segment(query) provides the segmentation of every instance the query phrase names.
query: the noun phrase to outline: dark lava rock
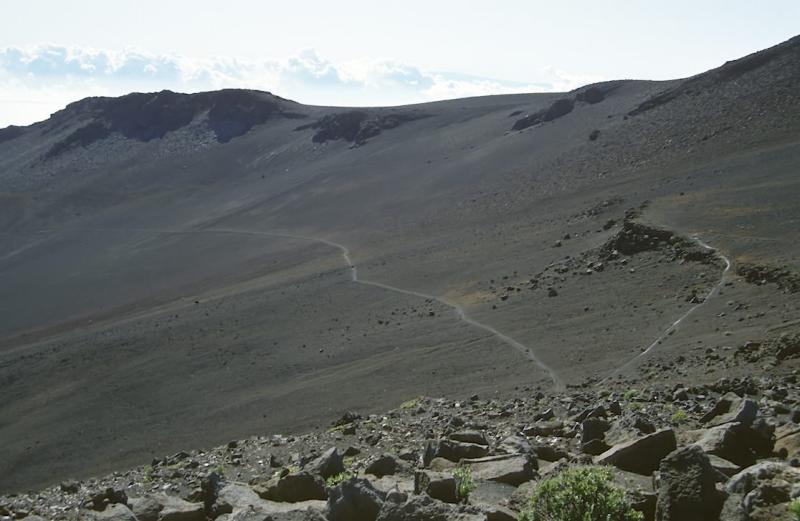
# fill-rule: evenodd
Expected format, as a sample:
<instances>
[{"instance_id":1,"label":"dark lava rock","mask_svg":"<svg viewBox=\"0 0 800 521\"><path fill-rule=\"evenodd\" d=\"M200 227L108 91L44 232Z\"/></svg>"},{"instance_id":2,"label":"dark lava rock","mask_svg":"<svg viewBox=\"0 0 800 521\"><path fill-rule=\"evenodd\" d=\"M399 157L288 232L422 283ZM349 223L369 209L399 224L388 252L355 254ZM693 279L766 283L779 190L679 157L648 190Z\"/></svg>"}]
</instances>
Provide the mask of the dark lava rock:
<instances>
[{"instance_id":1,"label":"dark lava rock","mask_svg":"<svg viewBox=\"0 0 800 521\"><path fill-rule=\"evenodd\" d=\"M575 103L573 99L563 98L552 103L548 108L533 114L524 117L517 120L512 127L512 130L519 131L541 123L552 121L570 113L574 108Z\"/></svg>"},{"instance_id":2,"label":"dark lava rock","mask_svg":"<svg viewBox=\"0 0 800 521\"><path fill-rule=\"evenodd\" d=\"M371 461L367 466L364 472L380 478L387 475L393 475L397 470L398 465L396 460L392 455L384 454Z\"/></svg>"},{"instance_id":3,"label":"dark lava rock","mask_svg":"<svg viewBox=\"0 0 800 521\"><path fill-rule=\"evenodd\" d=\"M227 89L222 91L193 94L182 94L166 90L156 93L134 93L117 98L94 97L73 103L53 116L57 119L76 114L92 120L54 145L46 154L44 158L51 158L77 147L85 147L114 133L118 133L127 138L145 142L162 138L169 132L185 127L197 117L206 112L206 125L215 135L218 142L224 143L249 131L253 126L264 123L274 117L299 118L303 115L284 110L287 101L267 93L235 89Z\"/></svg>"},{"instance_id":4,"label":"dark lava rock","mask_svg":"<svg viewBox=\"0 0 800 521\"><path fill-rule=\"evenodd\" d=\"M703 423L708 423L712 426L716 426L731 422L738 422L748 427L755 420L758 410L758 406L754 401L747 399L743 399L734 393L727 393L718 400L712 409L699 420Z\"/></svg>"},{"instance_id":5,"label":"dark lava rock","mask_svg":"<svg viewBox=\"0 0 800 521\"><path fill-rule=\"evenodd\" d=\"M699 447L692 445L672 452L660 463L660 486L656 509L656 521L702 521L716 519L721 509L723 498L716 489L716 474L704 452Z\"/></svg>"},{"instance_id":6,"label":"dark lava rock","mask_svg":"<svg viewBox=\"0 0 800 521\"><path fill-rule=\"evenodd\" d=\"M423 495L410 497L405 503L399 503L386 502L378 515L377 521L446 521L459 520L468 521L486 518L473 507L448 505L434 500L430 497Z\"/></svg>"},{"instance_id":7,"label":"dark lava rock","mask_svg":"<svg viewBox=\"0 0 800 521\"><path fill-rule=\"evenodd\" d=\"M267 482L265 485L255 485L254 489L262 499L281 502L295 502L311 500L322 500L326 499L326 495L324 482L319 477L315 476L308 472L289 473L282 477L276 477Z\"/></svg>"},{"instance_id":8,"label":"dark lava rock","mask_svg":"<svg viewBox=\"0 0 800 521\"><path fill-rule=\"evenodd\" d=\"M603 440L605 436L605 432L609 430L611 426L609 422L601 418L590 418L582 421L581 444L585 444L595 440Z\"/></svg>"},{"instance_id":9,"label":"dark lava rock","mask_svg":"<svg viewBox=\"0 0 800 521\"><path fill-rule=\"evenodd\" d=\"M438 445L438 449L435 454L436 457L441 457L451 461L456 462L465 458L479 458L487 456L489 452L488 446L473 443L459 442L452 440L441 440Z\"/></svg>"},{"instance_id":10,"label":"dark lava rock","mask_svg":"<svg viewBox=\"0 0 800 521\"><path fill-rule=\"evenodd\" d=\"M415 473L414 480L414 494L426 494L432 498L448 503L457 503L459 499L457 491L457 480L451 474L426 470L420 470Z\"/></svg>"},{"instance_id":11,"label":"dark lava rock","mask_svg":"<svg viewBox=\"0 0 800 521\"><path fill-rule=\"evenodd\" d=\"M654 433L613 447L596 458L597 464L609 464L626 471L647 475L658 469L661 460L671 452L676 449L677 443L674 431L670 429L664 429Z\"/></svg>"},{"instance_id":12,"label":"dark lava rock","mask_svg":"<svg viewBox=\"0 0 800 521\"><path fill-rule=\"evenodd\" d=\"M339 484L331 490L328 500L328 520L333 521L375 521L384 501L385 495L373 487L369 481L365 479L351 478Z\"/></svg>"},{"instance_id":13,"label":"dark lava rock","mask_svg":"<svg viewBox=\"0 0 800 521\"><path fill-rule=\"evenodd\" d=\"M325 479L341 473L345 471L343 460L343 456L339 452L337 448L333 447L305 466L305 470L318 474Z\"/></svg>"},{"instance_id":14,"label":"dark lava rock","mask_svg":"<svg viewBox=\"0 0 800 521\"><path fill-rule=\"evenodd\" d=\"M394 112L386 114L371 114L362 110L351 110L349 111L326 115L318 121L297 127L296 131L311 129L317 130L311 140L316 143L322 143L333 140L344 140L362 146L369 139L378 135L384 130L393 129L407 122L428 117L427 114L415 112Z\"/></svg>"},{"instance_id":15,"label":"dark lava rock","mask_svg":"<svg viewBox=\"0 0 800 521\"><path fill-rule=\"evenodd\" d=\"M758 285L763 285L769 283L775 284L781 289L794 293L800 291L800 275L791 271L786 268L771 266L759 265L747 263L737 264L736 271L737 275L742 276L746 282Z\"/></svg>"}]
</instances>

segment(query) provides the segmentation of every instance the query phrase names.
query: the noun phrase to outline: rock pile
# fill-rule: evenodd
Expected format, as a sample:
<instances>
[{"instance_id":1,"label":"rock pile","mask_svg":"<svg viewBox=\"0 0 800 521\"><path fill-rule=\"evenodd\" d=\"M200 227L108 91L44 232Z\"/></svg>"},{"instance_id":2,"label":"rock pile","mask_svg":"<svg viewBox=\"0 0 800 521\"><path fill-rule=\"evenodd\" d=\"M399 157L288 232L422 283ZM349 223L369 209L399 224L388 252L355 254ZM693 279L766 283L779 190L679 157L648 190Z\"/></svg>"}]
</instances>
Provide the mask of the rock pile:
<instances>
[{"instance_id":1,"label":"rock pile","mask_svg":"<svg viewBox=\"0 0 800 521\"><path fill-rule=\"evenodd\" d=\"M150 465L98 479L65 482L40 492L0 497L0 519L187 521L302 520L513 520L540 483L567 468L585 465L607 466L632 506L649 520L788 519L788 504L800 495L800 391L796 374L779 379L721 380L708 386L590 391L574 389L558 395L527 390L522 398L483 400L476 396L464 401L423 398L411 400L384 415L345 414L331 427L300 436L254 437L205 451L183 452L153 461Z\"/></svg>"}]
</instances>

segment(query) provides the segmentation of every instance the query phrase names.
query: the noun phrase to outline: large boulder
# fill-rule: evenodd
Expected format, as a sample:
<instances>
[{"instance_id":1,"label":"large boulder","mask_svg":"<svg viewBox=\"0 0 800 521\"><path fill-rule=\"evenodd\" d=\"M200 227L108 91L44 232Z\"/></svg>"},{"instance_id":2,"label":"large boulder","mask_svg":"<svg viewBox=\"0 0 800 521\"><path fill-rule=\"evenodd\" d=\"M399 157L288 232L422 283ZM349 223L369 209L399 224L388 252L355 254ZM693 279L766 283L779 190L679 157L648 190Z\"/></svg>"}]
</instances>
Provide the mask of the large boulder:
<instances>
[{"instance_id":1,"label":"large boulder","mask_svg":"<svg viewBox=\"0 0 800 521\"><path fill-rule=\"evenodd\" d=\"M511 435L503 439L498 446L497 451L502 454L528 454L532 452L532 447L526 436L520 433L518 434Z\"/></svg>"},{"instance_id":2,"label":"large boulder","mask_svg":"<svg viewBox=\"0 0 800 521\"><path fill-rule=\"evenodd\" d=\"M323 454L309 463L304 468L306 471L320 475L324 479L341 473L345 471L343 460L343 455L339 453L338 448L332 447L324 452Z\"/></svg>"},{"instance_id":3,"label":"large boulder","mask_svg":"<svg viewBox=\"0 0 800 521\"><path fill-rule=\"evenodd\" d=\"M484 433L476 430L465 430L452 433L449 436L450 439L456 441L469 443L483 445L485 446L489 444Z\"/></svg>"},{"instance_id":4,"label":"large boulder","mask_svg":"<svg viewBox=\"0 0 800 521\"><path fill-rule=\"evenodd\" d=\"M707 456L699 446L693 445L676 450L669 455L660 463L660 486L656 508L656 521L704 521L716 519L722 507L722 499L716 488L716 474Z\"/></svg>"},{"instance_id":5,"label":"large boulder","mask_svg":"<svg viewBox=\"0 0 800 521\"><path fill-rule=\"evenodd\" d=\"M97 521L138 521L137 518L131 510L126 506L122 504L112 504L103 511L91 514L91 518Z\"/></svg>"},{"instance_id":6,"label":"large boulder","mask_svg":"<svg viewBox=\"0 0 800 521\"><path fill-rule=\"evenodd\" d=\"M421 496L413 496L403 503L385 502L376 521L487 521L487 516L475 507L449 505L436 501L430 497L423 495Z\"/></svg>"},{"instance_id":7,"label":"large boulder","mask_svg":"<svg viewBox=\"0 0 800 521\"><path fill-rule=\"evenodd\" d=\"M457 480L452 474L436 472L428 470L420 470L415 473L414 490L414 494L426 494L432 498L448 503L458 503L459 499L457 490L458 484Z\"/></svg>"},{"instance_id":8,"label":"large boulder","mask_svg":"<svg viewBox=\"0 0 800 521\"><path fill-rule=\"evenodd\" d=\"M294 473L290 473L281 477L275 477L264 484L253 486L256 493L263 499L280 502L288 502L292 503L311 500L323 500L327 498L325 488L325 483L317 476L305 471Z\"/></svg>"},{"instance_id":9,"label":"large boulder","mask_svg":"<svg viewBox=\"0 0 800 521\"><path fill-rule=\"evenodd\" d=\"M143 497L135 497L129 499L129 507L139 521L158 521L158 517L160 512L163 507L158 501L151 497L145 496Z\"/></svg>"},{"instance_id":10,"label":"large boulder","mask_svg":"<svg viewBox=\"0 0 800 521\"><path fill-rule=\"evenodd\" d=\"M389 475L393 475L397 471L398 465L397 461L392 455L384 454L370 461L364 472L375 476L379 478Z\"/></svg>"},{"instance_id":11,"label":"large boulder","mask_svg":"<svg viewBox=\"0 0 800 521\"><path fill-rule=\"evenodd\" d=\"M352 478L339 484L330 491L328 501L328 521L375 521L382 506L386 495L374 488L368 480L356 478Z\"/></svg>"},{"instance_id":12,"label":"large boulder","mask_svg":"<svg viewBox=\"0 0 800 521\"><path fill-rule=\"evenodd\" d=\"M757 458L770 456L774 444L773 427L760 420L749 427L737 422L731 422L694 433L698 438L696 442L706 453L713 454L741 466L745 467L754 464Z\"/></svg>"},{"instance_id":13,"label":"large boulder","mask_svg":"<svg viewBox=\"0 0 800 521\"><path fill-rule=\"evenodd\" d=\"M220 489L216 503L213 507L214 515L219 515L216 521L290 521L312 519L321 519L321 513L326 507L326 503L319 500L314 500L291 503L282 503L262 499L252 488L240 483L228 483Z\"/></svg>"},{"instance_id":14,"label":"large boulder","mask_svg":"<svg viewBox=\"0 0 800 521\"><path fill-rule=\"evenodd\" d=\"M434 457L441 457L456 462L462 459L479 458L484 457L489 455L489 447L485 445L467 442L463 442L454 440L441 440L438 445L438 449Z\"/></svg>"},{"instance_id":15,"label":"large boulder","mask_svg":"<svg viewBox=\"0 0 800 521\"><path fill-rule=\"evenodd\" d=\"M700 421L703 423L707 423L711 426L716 426L731 422L736 422L748 426L755 420L758 412L758 406L753 400L741 398L734 393L730 392L721 397L710 411L703 416Z\"/></svg>"},{"instance_id":16,"label":"large boulder","mask_svg":"<svg viewBox=\"0 0 800 521\"><path fill-rule=\"evenodd\" d=\"M320 511L312 509L297 509L293 510L268 512L255 510L243 510L217 517L215 521L326 521L326 519Z\"/></svg>"},{"instance_id":17,"label":"large boulder","mask_svg":"<svg viewBox=\"0 0 800 521\"><path fill-rule=\"evenodd\" d=\"M600 418L590 418L583 421L581 425L581 444L584 445L594 440L603 440L606 432L610 429L611 426L607 420Z\"/></svg>"},{"instance_id":18,"label":"large boulder","mask_svg":"<svg viewBox=\"0 0 800 521\"><path fill-rule=\"evenodd\" d=\"M534 454L514 454L510 455L501 455L475 459L468 459L462 460L463 464L467 465L471 468L473 478L481 480L494 481L511 485L517 486L536 477L536 471L538 467L538 462Z\"/></svg>"},{"instance_id":19,"label":"large boulder","mask_svg":"<svg viewBox=\"0 0 800 521\"><path fill-rule=\"evenodd\" d=\"M721 519L725 521L737 521L741 520L754 521L793 521L789 514L788 503L791 499L800 496L800 469L778 462L762 462L746 469L732 477L725 486L728 497L724 504Z\"/></svg>"},{"instance_id":20,"label":"large boulder","mask_svg":"<svg viewBox=\"0 0 800 521\"><path fill-rule=\"evenodd\" d=\"M192 503L177 497L164 494L159 494L152 497L161 504L161 509L158 516L159 521L205 521L206 517L203 503Z\"/></svg>"},{"instance_id":21,"label":"large boulder","mask_svg":"<svg viewBox=\"0 0 800 521\"><path fill-rule=\"evenodd\" d=\"M663 429L651 434L615 446L595 458L596 464L612 465L623 470L640 474L648 475L657 470L662 459L678 447L674 431L670 429Z\"/></svg>"},{"instance_id":22,"label":"large boulder","mask_svg":"<svg viewBox=\"0 0 800 521\"><path fill-rule=\"evenodd\" d=\"M774 453L784 459L800 459L800 425L789 423L777 429L775 433L776 440L774 446Z\"/></svg>"}]
</instances>

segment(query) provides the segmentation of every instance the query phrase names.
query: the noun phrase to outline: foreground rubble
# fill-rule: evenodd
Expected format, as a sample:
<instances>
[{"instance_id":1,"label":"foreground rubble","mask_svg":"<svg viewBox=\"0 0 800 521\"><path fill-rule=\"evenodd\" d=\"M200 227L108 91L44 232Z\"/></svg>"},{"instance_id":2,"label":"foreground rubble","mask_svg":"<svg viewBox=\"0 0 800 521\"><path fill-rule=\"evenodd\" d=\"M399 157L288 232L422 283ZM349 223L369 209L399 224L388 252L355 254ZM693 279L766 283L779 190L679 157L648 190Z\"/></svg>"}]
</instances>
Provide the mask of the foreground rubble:
<instances>
[{"instance_id":1,"label":"foreground rubble","mask_svg":"<svg viewBox=\"0 0 800 521\"><path fill-rule=\"evenodd\" d=\"M349 411L330 427L298 436L273 435L237 441L206 451L182 452L155 460L151 464L97 479L64 482L43 491L0 497L0 519L185 521L348 520L515 520L539 482L566 468L584 465L607 465L630 503L649 520L790 520L789 503L800 497L800 388L796 372L776 378L724 379L707 386L662 388L656 386L595 392L578 388L559 394L525 391L521 398L485 400L476 395L462 401L418 397L383 415L364 416Z\"/></svg>"}]
</instances>

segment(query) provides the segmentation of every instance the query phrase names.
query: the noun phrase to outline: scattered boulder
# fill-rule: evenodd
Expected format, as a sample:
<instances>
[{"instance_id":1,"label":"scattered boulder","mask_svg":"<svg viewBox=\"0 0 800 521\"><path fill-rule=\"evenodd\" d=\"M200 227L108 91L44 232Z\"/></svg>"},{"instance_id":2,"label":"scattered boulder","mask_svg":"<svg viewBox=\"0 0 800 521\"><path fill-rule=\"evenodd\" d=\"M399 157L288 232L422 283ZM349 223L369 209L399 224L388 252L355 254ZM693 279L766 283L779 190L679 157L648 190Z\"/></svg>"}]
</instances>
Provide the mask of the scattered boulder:
<instances>
[{"instance_id":1,"label":"scattered boulder","mask_svg":"<svg viewBox=\"0 0 800 521\"><path fill-rule=\"evenodd\" d=\"M725 521L744 520L764 521L781 520L791 521L787 503L794 497L800 496L800 469L778 462L762 462L746 469L732 477L725 486L728 497L724 504L721 519Z\"/></svg>"},{"instance_id":2,"label":"scattered boulder","mask_svg":"<svg viewBox=\"0 0 800 521\"><path fill-rule=\"evenodd\" d=\"M95 513L91 516L98 521L138 521L137 518L131 510L125 505L117 503L109 506L104 511Z\"/></svg>"},{"instance_id":3,"label":"scattered boulder","mask_svg":"<svg viewBox=\"0 0 800 521\"><path fill-rule=\"evenodd\" d=\"M608 421L600 418L590 418L583 421L581 425L581 443L582 445L590 442L594 440L603 440L606 432L610 429L611 426Z\"/></svg>"},{"instance_id":4,"label":"scattered boulder","mask_svg":"<svg viewBox=\"0 0 800 521\"><path fill-rule=\"evenodd\" d=\"M159 494L153 497L161 506L158 519L161 521L206 521L206 516L203 504L189 502L177 497L164 494Z\"/></svg>"},{"instance_id":5,"label":"scattered boulder","mask_svg":"<svg viewBox=\"0 0 800 521\"><path fill-rule=\"evenodd\" d=\"M322 500L326 499L325 484L321 478L303 470L302 472L290 473L282 477L275 477L263 485L254 486L254 489L261 498L273 501L294 503L295 502L314 500Z\"/></svg>"},{"instance_id":6,"label":"scattered boulder","mask_svg":"<svg viewBox=\"0 0 800 521\"><path fill-rule=\"evenodd\" d=\"M716 519L722 507L722 498L716 488L716 474L707 456L700 447L693 445L674 451L660 462L660 485L656 509L656 521L703 521Z\"/></svg>"},{"instance_id":7,"label":"scattered boulder","mask_svg":"<svg viewBox=\"0 0 800 521\"><path fill-rule=\"evenodd\" d=\"M305 466L305 470L318 474L324 479L341 473L345 471L343 460L343 456L339 452L337 448L333 447L324 452L322 455Z\"/></svg>"},{"instance_id":8,"label":"scattered boulder","mask_svg":"<svg viewBox=\"0 0 800 521\"><path fill-rule=\"evenodd\" d=\"M528 454L532 452L531 444L525 436L521 434L516 434L507 437L501 441L497 448L497 452L507 454Z\"/></svg>"},{"instance_id":9,"label":"scattered boulder","mask_svg":"<svg viewBox=\"0 0 800 521\"><path fill-rule=\"evenodd\" d=\"M108 488L100 492L95 492L90 495L89 499L84 502L84 506L89 509L97 511L103 511L108 505L119 504L127 505L128 501L127 495L125 491Z\"/></svg>"},{"instance_id":10,"label":"scattered boulder","mask_svg":"<svg viewBox=\"0 0 800 521\"><path fill-rule=\"evenodd\" d=\"M487 446L489 444L484 433L476 430L467 430L455 432L449 435L449 439L456 441Z\"/></svg>"},{"instance_id":11,"label":"scattered boulder","mask_svg":"<svg viewBox=\"0 0 800 521\"><path fill-rule=\"evenodd\" d=\"M646 436L624 443L615 446L595 458L597 464L608 464L627 471L647 475L657 470L662 459L677 447L676 435L672 429L662 429Z\"/></svg>"},{"instance_id":12,"label":"scattered boulder","mask_svg":"<svg viewBox=\"0 0 800 521\"><path fill-rule=\"evenodd\" d=\"M775 434L776 438L774 449L775 454L784 459L789 459L800 458L800 425L794 424L788 424L778 429Z\"/></svg>"},{"instance_id":13,"label":"scattered boulder","mask_svg":"<svg viewBox=\"0 0 800 521\"><path fill-rule=\"evenodd\" d=\"M385 454L372 460L367 466L364 472L380 478L387 475L393 475L396 471L398 467L398 464L396 460L392 455Z\"/></svg>"},{"instance_id":14,"label":"scattered boulder","mask_svg":"<svg viewBox=\"0 0 800 521\"><path fill-rule=\"evenodd\" d=\"M758 412L758 406L754 401L741 398L734 393L729 392L719 399L711 410L700 419L701 423L707 423L711 426L715 426L722 425L726 423L736 422L748 426L755 420Z\"/></svg>"},{"instance_id":15,"label":"scattered boulder","mask_svg":"<svg viewBox=\"0 0 800 521\"><path fill-rule=\"evenodd\" d=\"M772 437L772 427L765 424L754 425L761 428L749 428L738 422L727 423L699 432L700 437L697 443L706 453L713 454L743 467L754 464L759 456L764 457L770 455L774 441Z\"/></svg>"},{"instance_id":16,"label":"scattered boulder","mask_svg":"<svg viewBox=\"0 0 800 521\"><path fill-rule=\"evenodd\" d=\"M448 503L455 503L459 502L457 490L457 480L452 474L436 472L428 470L420 470L415 473L414 490L414 494L426 494L432 498Z\"/></svg>"},{"instance_id":17,"label":"scattered boulder","mask_svg":"<svg viewBox=\"0 0 800 521\"><path fill-rule=\"evenodd\" d=\"M330 491L327 508L329 521L374 521L377 517L386 496L373 487L370 482L365 479L351 478L339 484Z\"/></svg>"},{"instance_id":18,"label":"scattered boulder","mask_svg":"<svg viewBox=\"0 0 800 521\"><path fill-rule=\"evenodd\" d=\"M158 521L158 517L163 507L162 504L151 497L145 496L144 497L129 498L129 507L139 521Z\"/></svg>"},{"instance_id":19,"label":"scattered boulder","mask_svg":"<svg viewBox=\"0 0 800 521\"><path fill-rule=\"evenodd\" d=\"M456 462L462 459L468 459L486 457L489 453L489 448L487 445L451 440L441 440L438 445L438 449L435 454L436 457L441 457Z\"/></svg>"},{"instance_id":20,"label":"scattered boulder","mask_svg":"<svg viewBox=\"0 0 800 521\"><path fill-rule=\"evenodd\" d=\"M480 510L474 507L449 505L436 501L430 497L424 495L420 496L413 496L403 503L386 502L380 512L376 521L486 521L486 515L480 512Z\"/></svg>"},{"instance_id":21,"label":"scattered boulder","mask_svg":"<svg viewBox=\"0 0 800 521\"><path fill-rule=\"evenodd\" d=\"M493 456L475 459L463 459L462 463L468 465L472 470L473 478L504 483L517 486L536 477L536 471L538 467L538 462L533 454L515 454L511 455L505 455Z\"/></svg>"}]
</instances>

